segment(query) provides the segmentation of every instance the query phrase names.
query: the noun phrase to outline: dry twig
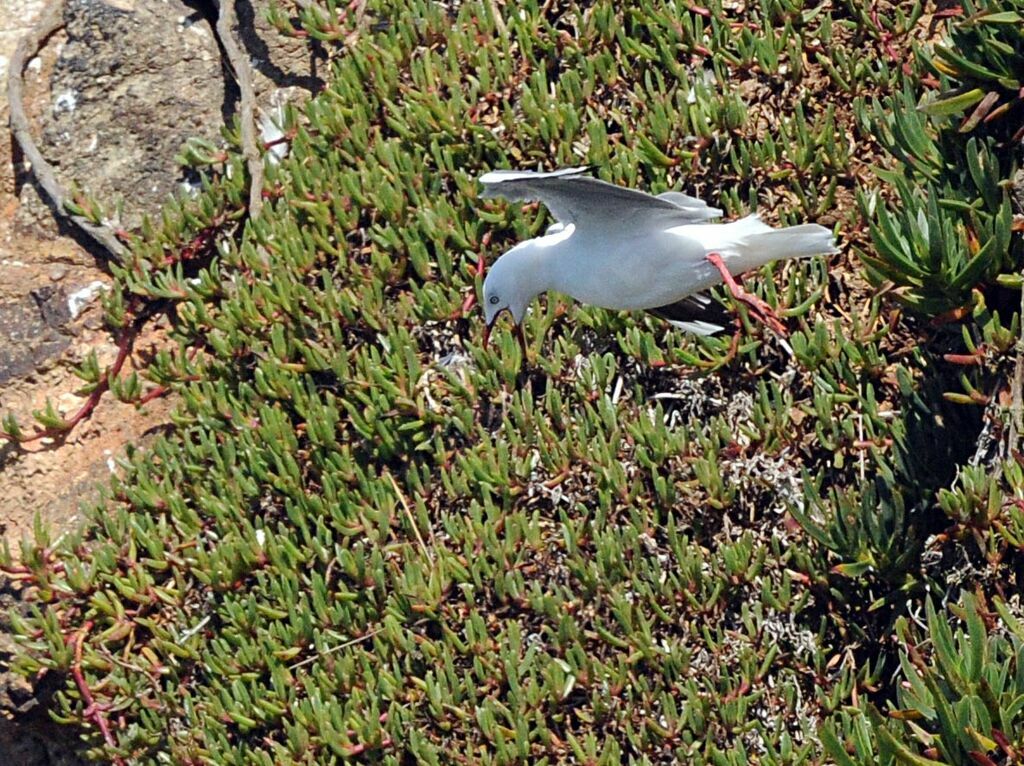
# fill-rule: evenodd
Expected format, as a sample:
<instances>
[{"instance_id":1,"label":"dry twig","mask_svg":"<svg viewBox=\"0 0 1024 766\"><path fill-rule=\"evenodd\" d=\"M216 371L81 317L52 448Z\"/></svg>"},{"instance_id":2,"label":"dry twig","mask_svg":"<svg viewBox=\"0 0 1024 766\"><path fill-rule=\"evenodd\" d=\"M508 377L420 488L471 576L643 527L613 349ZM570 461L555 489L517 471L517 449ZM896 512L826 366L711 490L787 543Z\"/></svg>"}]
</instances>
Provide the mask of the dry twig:
<instances>
[{"instance_id":1,"label":"dry twig","mask_svg":"<svg viewBox=\"0 0 1024 766\"><path fill-rule=\"evenodd\" d=\"M431 550L426 544L424 539L418 527L415 517L409 504L404 494L397 483L392 474L389 471L386 475L390 481L417 539L425 557L432 563L434 563L434 557ZM428 529L431 539L436 543L432 528Z\"/></svg>"},{"instance_id":2,"label":"dry twig","mask_svg":"<svg viewBox=\"0 0 1024 766\"><path fill-rule=\"evenodd\" d=\"M1011 416L1009 439L1007 454L1011 454L1018 449L1018 442L1021 435L1024 431L1024 335L1016 343L1016 359L1012 385ZM1024 317L1024 288L1021 290L1021 316Z\"/></svg>"},{"instance_id":3,"label":"dry twig","mask_svg":"<svg viewBox=\"0 0 1024 766\"><path fill-rule=\"evenodd\" d=\"M295 670L312 663L326 655L351 647L374 637L383 631L383 628L377 628L366 633L358 637L328 648L322 652L295 663L289 666L289 670Z\"/></svg>"}]
</instances>

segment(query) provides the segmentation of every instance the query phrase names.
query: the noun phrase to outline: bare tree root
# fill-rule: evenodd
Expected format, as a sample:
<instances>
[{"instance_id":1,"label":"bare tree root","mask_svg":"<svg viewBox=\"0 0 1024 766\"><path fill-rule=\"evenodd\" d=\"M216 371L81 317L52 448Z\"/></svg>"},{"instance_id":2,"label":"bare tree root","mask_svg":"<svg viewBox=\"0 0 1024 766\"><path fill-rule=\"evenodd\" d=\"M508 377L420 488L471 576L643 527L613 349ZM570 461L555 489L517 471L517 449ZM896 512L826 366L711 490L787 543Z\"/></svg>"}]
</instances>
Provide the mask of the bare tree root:
<instances>
[{"instance_id":1,"label":"bare tree root","mask_svg":"<svg viewBox=\"0 0 1024 766\"><path fill-rule=\"evenodd\" d=\"M127 250L110 227L95 224L82 216L70 213L66 208L67 192L57 181L51 165L44 159L32 137L30 126L24 110L23 95L24 86L23 73L28 60L36 55L48 38L63 26L64 1L55 0L49 6L36 26L20 40L10 61L7 83L11 130L13 136L32 167L32 171L50 206L58 217L70 221L104 249L116 262L123 262L127 255Z\"/></svg>"}]
</instances>

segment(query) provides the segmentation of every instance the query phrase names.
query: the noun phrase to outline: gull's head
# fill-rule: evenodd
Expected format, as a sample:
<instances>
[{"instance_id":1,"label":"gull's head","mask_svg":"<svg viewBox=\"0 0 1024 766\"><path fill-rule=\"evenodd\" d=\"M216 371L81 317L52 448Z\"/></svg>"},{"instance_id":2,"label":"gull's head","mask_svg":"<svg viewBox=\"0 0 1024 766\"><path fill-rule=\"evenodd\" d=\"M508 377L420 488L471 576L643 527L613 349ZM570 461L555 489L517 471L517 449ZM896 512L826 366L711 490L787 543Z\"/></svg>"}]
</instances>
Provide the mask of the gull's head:
<instances>
[{"instance_id":1,"label":"gull's head","mask_svg":"<svg viewBox=\"0 0 1024 766\"><path fill-rule=\"evenodd\" d=\"M486 347L490 331L498 316L506 309L511 314L520 343L525 347L521 327L527 308L534 298L552 287L554 257L562 245L572 238L576 225L557 223L550 227L545 235L519 243L498 259L488 271L483 284L483 305L486 323L484 342Z\"/></svg>"},{"instance_id":2,"label":"gull's head","mask_svg":"<svg viewBox=\"0 0 1024 766\"><path fill-rule=\"evenodd\" d=\"M508 310L517 324L521 322L532 295L524 295L522 281L519 277L514 248L496 261L488 270L483 287L483 305L485 313L486 324L491 327L502 312Z\"/></svg>"},{"instance_id":3,"label":"gull's head","mask_svg":"<svg viewBox=\"0 0 1024 766\"><path fill-rule=\"evenodd\" d=\"M483 305L486 325L485 336L485 346L491 329L501 313L507 310L517 326L521 324L529 304L538 293L529 277L528 262L526 249L522 244L510 250L496 261L488 270L483 286Z\"/></svg>"}]
</instances>

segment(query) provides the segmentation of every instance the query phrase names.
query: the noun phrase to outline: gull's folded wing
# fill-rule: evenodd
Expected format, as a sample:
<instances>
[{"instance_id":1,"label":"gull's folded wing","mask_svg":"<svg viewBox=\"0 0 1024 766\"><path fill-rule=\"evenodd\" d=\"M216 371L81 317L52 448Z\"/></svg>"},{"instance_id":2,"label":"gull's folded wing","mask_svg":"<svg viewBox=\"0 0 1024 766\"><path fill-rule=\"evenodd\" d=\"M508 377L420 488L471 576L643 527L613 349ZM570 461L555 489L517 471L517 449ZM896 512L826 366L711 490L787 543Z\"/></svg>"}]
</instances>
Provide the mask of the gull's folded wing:
<instances>
[{"instance_id":1,"label":"gull's folded wing","mask_svg":"<svg viewBox=\"0 0 1024 766\"><path fill-rule=\"evenodd\" d=\"M611 222L622 220L658 222L670 227L720 216L721 211L709 207L700 200L675 192L668 192L657 197L638 191L605 182L588 175L590 168L581 167L545 172L499 170L486 173L478 179L484 185L483 198L503 197L511 200L538 201L544 204L558 221L565 224L573 223L585 228L592 223L607 226Z\"/></svg>"},{"instance_id":2,"label":"gull's folded wing","mask_svg":"<svg viewBox=\"0 0 1024 766\"><path fill-rule=\"evenodd\" d=\"M726 308L706 295L698 293L669 305L648 309L648 313L655 315L686 331L700 335L710 335L725 329L732 316Z\"/></svg>"}]
</instances>

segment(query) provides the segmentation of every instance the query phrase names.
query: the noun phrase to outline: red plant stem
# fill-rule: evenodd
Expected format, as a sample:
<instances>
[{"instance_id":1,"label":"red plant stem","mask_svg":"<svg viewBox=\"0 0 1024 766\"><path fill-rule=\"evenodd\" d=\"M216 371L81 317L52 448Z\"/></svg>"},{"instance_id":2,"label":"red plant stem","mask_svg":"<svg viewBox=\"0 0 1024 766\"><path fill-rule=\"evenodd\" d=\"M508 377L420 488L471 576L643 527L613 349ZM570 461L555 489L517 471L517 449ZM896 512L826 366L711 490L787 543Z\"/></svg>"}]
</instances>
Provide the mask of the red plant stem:
<instances>
[{"instance_id":1,"label":"red plant stem","mask_svg":"<svg viewBox=\"0 0 1024 766\"><path fill-rule=\"evenodd\" d=\"M983 365L985 359L983 353L975 354L944 354L943 359L947 362L958 365L967 366L979 366Z\"/></svg>"},{"instance_id":2,"label":"red plant stem","mask_svg":"<svg viewBox=\"0 0 1024 766\"><path fill-rule=\"evenodd\" d=\"M347 750L349 757L361 754L369 749L370 745L363 743L350 746ZM393 743L392 738L386 737L379 743L378 747L383 749L391 746ZM389 714L385 712L379 716L379 723L382 724L386 722ZM349 738L355 737L358 733L350 729L347 733Z\"/></svg>"},{"instance_id":3,"label":"red plant stem","mask_svg":"<svg viewBox=\"0 0 1024 766\"><path fill-rule=\"evenodd\" d=\"M262 142L262 146L266 150L278 145L287 144L295 138L297 134L297 130L289 130L280 137L267 141Z\"/></svg>"},{"instance_id":4,"label":"red plant stem","mask_svg":"<svg viewBox=\"0 0 1024 766\"><path fill-rule=\"evenodd\" d=\"M25 566L12 566L10 567L0 566L0 572L10 579L16 581L36 581L36 573ZM64 565L62 561L46 567L50 573L60 574L64 572Z\"/></svg>"},{"instance_id":5,"label":"red plant stem","mask_svg":"<svg viewBox=\"0 0 1024 766\"><path fill-rule=\"evenodd\" d=\"M171 391L171 387L161 385L152 389L135 401L135 404L141 406L155 399L165 395ZM179 382L194 382L200 380L200 377L196 375L191 375L180 379Z\"/></svg>"},{"instance_id":6,"label":"red plant stem","mask_svg":"<svg viewBox=\"0 0 1024 766\"><path fill-rule=\"evenodd\" d=\"M158 386L141 397L135 404L142 405L165 394L170 390L170 386ZM191 346L188 352L188 359L189 363L194 362L200 350L205 344L204 339L199 339L196 343ZM197 375L190 375L180 379L178 382L194 382L202 379Z\"/></svg>"},{"instance_id":7,"label":"red plant stem","mask_svg":"<svg viewBox=\"0 0 1024 766\"><path fill-rule=\"evenodd\" d=\"M968 751L968 755L972 762L981 766L997 766L996 762L980 751Z\"/></svg>"},{"instance_id":8,"label":"red plant stem","mask_svg":"<svg viewBox=\"0 0 1024 766\"><path fill-rule=\"evenodd\" d=\"M476 294L473 290L465 299L461 307L453 317L454 318L466 317L476 304ZM486 257L484 253L481 253L478 259L476 268L470 272L476 276L483 276L486 269ZM484 235L481 244L485 247L489 246L490 239L490 231Z\"/></svg>"},{"instance_id":9,"label":"red plant stem","mask_svg":"<svg viewBox=\"0 0 1024 766\"><path fill-rule=\"evenodd\" d=\"M859 450L866 450L875 447L888 447L892 446L893 440L889 438L884 438L877 441L867 440L856 440L851 443L852 448Z\"/></svg>"},{"instance_id":10,"label":"red plant stem","mask_svg":"<svg viewBox=\"0 0 1024 766\"><path fill-rule=\"evenodd\" d=\"M356 9L364 0L351 0L347 6L339 17L339 20L345 20L349 13Z\"/></svg>"},{"instance_id":11,"label":"red plant stem","mask_svg":"<svg viewBox=\"0 0 1024 766\"><path fill-rule=\"evenodd\" d=\"M39 430L29 436L18 438L4 432L0 432L0 437L23 444L49 437L54 437L67 434L76 426L90 415L97 405L105 392L109 389L111 379L119 375L130 352L138 328L128 327L123 330L118 345L118 353L116 358L98 382L86 401L75 415L65 420L61 426Z\"/></svg>"},{"instance_id":12,"label":"red plant stem","mask_svg":"<svg viewBox=\"0 0 1024 766\"><path fill-rule=\"evenodd\" d=\"M137 318L123 329L118 344L118 353L115 359L98 382L86 401L75 415L64 421L61 426L37 431L29 436L18 438L0 430L0 438L9 441L14 441L23 444L49 437L55 437L68 434L76 426L90 415L98 404L103 395L110 387L111 380L119 376L130 353L136 336L142 324L142 318ZM159 386L139 398L138 404L144 404L169 392L169 386ZM204 342L201 340L191 347L189 362L193 361ZM198 376L189 376L183 380L190 381L199 380ZM193 246L196 240L185 249Z\"/></svg>"},{"instance_id":13,"label":"red plant stem","mask_svg":"<svg viewBox=\"0 0 1024 766\"><path fill-rule=\"evenodd\" d=\"M141 406L168 393L170 390L170 386L157 386L149 391L138 399L136 403L137 405ZM190 379L195 379L195 376L190 376Z\"/></svg>"},{"instance_id":14,"label":"red plant stem","mask_svg":"<svg viewBox=\"0 0 1024 766\"><path fill-rule=\"evenodd\" d=\"M750 682L748 680L744 679L738 688L734 690L725 696L722 701L727 703L734 701L745 694L750 690L751 686Z\"/></svg>"},{"instance_id":15,"label":"red plant stem","mask_svg":"<svg viewBox=\"0 0 1024 766\"><path fill-rule=\"evenodd\" d=\"M467 316L476 303L476 297L475 293L470 293L464 300L464 301L457 313L456 312L455 318Z\"/></svg>"},{"instance_id":16,"label":"red plant stem","mask_svg":"<svg viewBox=\"0 0 1024 766\"><path fill-rule=\"evenodd\" d=\"M72 674L86 707L82 714L86 721L90 721L96 725L102 734L107 745L114 749L117 745L104 712L104 707L96 702L83 674L81 665L84 639L93 626L92 620L85 622L73 638L74 644L74 660L71 670ZM124 766L124 760L118 756L113 756L113 763Z\"/></svg>"},{"instance_id":17,"label":"red plant stem","mask_svg":"<svg viewBox=\"0 0 1024 766\"><path fill-rule=\"evenodd\" d=\"M370 745L363 743L349 747L346 751L346 754L350 757L362 754L368 750ZM378 745L381 749L389 747L393 744L391 738L385 738Z\"/></svg>"},{"instance_id":18,"label":"red plant stem","mask_svg":"<svg viewBox=\"0 0 1024 766\"><path fill-rule=\"evenodd\" d=\"M992 737L1006 754L1012 763L1016 756L1016 751L1010 744L1008 739L1002 731L993 728L991 731Z\"/></svg>"}]
</instances>

